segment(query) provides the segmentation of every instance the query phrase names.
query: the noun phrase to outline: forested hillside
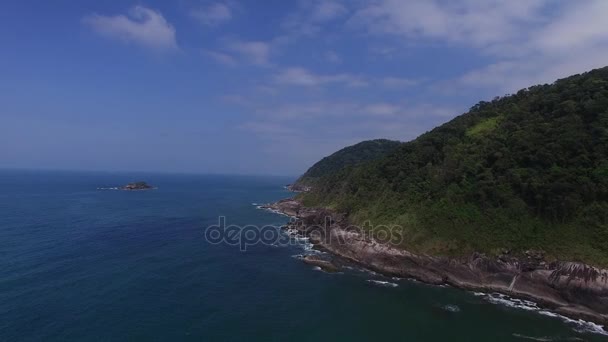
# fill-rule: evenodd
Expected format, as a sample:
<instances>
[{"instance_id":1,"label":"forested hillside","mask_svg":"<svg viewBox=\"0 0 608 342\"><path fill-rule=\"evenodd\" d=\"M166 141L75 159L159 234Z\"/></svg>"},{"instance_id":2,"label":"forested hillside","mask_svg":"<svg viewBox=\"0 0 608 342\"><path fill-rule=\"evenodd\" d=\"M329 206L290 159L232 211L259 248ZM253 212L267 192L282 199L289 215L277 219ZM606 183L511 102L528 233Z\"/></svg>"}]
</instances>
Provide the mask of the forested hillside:
<instances>
[{"instance_id":1,"label":"forested hillside","mask_svg":"<svg viewBox=\"0 0 608 342\"><path fill-rule=\"evenodd\" d=\"M529 249L543 250L551 257L584 261L608 266L608 67L557 80L554 84L533 86L508 96L477 104L466 113L410 142L401 145L383 158L352 168L320 168L313 173L318 178L312 192L301 195L306 205L330 207L346 213L354 223L390 224L394 235L401 234L405 237L404 248L436 254L459 255L476 251L498 253L504 250L519 252Z\"/></svg>"},{"instance_id":2,"label":"forested hillside","mask_svg":"<svg viewBox=\"0 0 608 342\"><path fill-rule=\"evenodd\" d=\"M344 148L321 160L308 169L306 173L300 177L296 183L300 185L313 185L319 177L339 171L347 167L356 166L369 161L379 159L385 156L396 149L401 143L397 141L382 139L364 141L354 145Z\"/></svg>"}]
</instances>

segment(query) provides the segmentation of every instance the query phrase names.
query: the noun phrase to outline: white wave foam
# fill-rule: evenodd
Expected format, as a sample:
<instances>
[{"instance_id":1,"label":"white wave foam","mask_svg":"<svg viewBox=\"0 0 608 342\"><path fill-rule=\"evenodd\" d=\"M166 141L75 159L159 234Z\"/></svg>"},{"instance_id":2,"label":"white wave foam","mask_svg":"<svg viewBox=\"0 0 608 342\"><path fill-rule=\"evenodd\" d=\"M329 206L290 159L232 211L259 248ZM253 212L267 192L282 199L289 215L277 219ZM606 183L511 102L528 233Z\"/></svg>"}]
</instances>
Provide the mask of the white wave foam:
<instances>
[{"instance_id":1,"label":"white wave foam","mask_svg":"<svg viewBox=\"0 0 608 342\"><path fill-rule=\"evenodd\" d=\"M366 268L360 268L358 269L362 271L362 272L367 273L373 276L379 276L379 274L373 271Z\"/></svg>"},{"instance_id":2,"label":"white wave foam","mask_svg":"<svg viewBox=\"0 0 608 342\"><path fill-rule=\"evenodd\" d=\"M518 299L516 298L512 298L506 295L497 293L487 295L486 299L491 302L495 304L500 304L511 307L525 310L530 311L539 311L540 309L536 303L531 301Z\"/></svg>"},{"instance_id":3,"label":"white wave foam","mask_svg":"<svg viewBox=\"0 0 608 342\"><path fill-rule=\"evenodd\" d=\"M300 247L304 250L306 254L325 254L325 252L314 249L314 244L311 243L309 237L303 236L301 234L297 229L289 228L282 231L297 242ZM258 209L268 211L273 213L291 218L297 218L294 216L292 216L271 208L265 207L256 203L251 203Z\"/></svg>"},{"instance_id":4,"label":"white wave foam","mask_svg":"<svg viewBox=\"0 0 608 342\"><path fill-rule=\"evenodd\" d=\"M554 340L548 337L535 337L523 335L515 333L514 332L513 336L519 338L545 342L553 341Z\"/></svg>"},{"instance_id":5,"label":"white wave foam","mask_svg":"<svg viewBox=\"0 0 608 342\"><path fill-rule=\"evenodd\" d=\"M313 244L311 242L305 241L301 246L304 250L307 255L314 254L320 255L321 254L326 254L325 252L315 249Z\"/></svg>"},{"instance_id":6,"label":"white wave foam","mask_svg":"<svg viewBox=\"0 0 608 342\"><path fill-rule=\"evenodd\" d=\"M447 311L455 313L460 312L461 310L459 306L451 304L449 304L442 307L442 308Z\"/></svg>"},{"instance_id":7,"label":"white wave foam","mask_svg":"<svg viewBox=\"0 0 608 342\"><path fill-rule=\"evenodd\" d=\"M256 203L251 203L257 208L255 209L264 210L278 215L285 216L291 218L296 218L296 216L289 215L278 210L266 207L262 205L260 205Z\"/></svg>"},{"instance_id":8,"label":"white wave foam","mask_svg":"<svg viewBox=\"0 0 608 342\"><path fill-rule=\"evenodd\" d=\"M371 280L366 280L367 282L372 283L379 286L390 287L398 287L398 284L386 281L374 280L369 279Z\"/></svg>"},{"instance_id":9,"label":"white wave foam","mask_svg":"<svg viewBox=\"0 0 608 342\"><path fill-rule=\"evenodd\" d=\"M306 254L310 255L311 254L325 254L325 252L318 250L314 248L314 244L311 242L309 237L303 236L301 234L298 230L290 228L282 231L286 234L292 239L297 242L299 247L300 247L304 250Z\"/></svg>"},{"instance_id":10,"label":"white wave foam","mask_svg":"<svg viewBox=\"0 0 608 342\"><path fill-rule=\"evenodd\" d=\"M582 319L575 320L562 315L547 311L541 310L539 313L546 316L559 318L567 323L577 325L576 331L581 332L592 332L598 334L605 335L603 336L608 336L608 331L604 330L604 326L591 322L582 320Z\"/></svg>"},{"instance_id":11,"label":"white wave foam","mask_svg":"<svg viewBox=\"0 0 608 342\"><path fill-rule=\"evenodd\" d=\"M576 326L575 331L583 333L588 332L608 336L608 331L606 331L602 325L580 319L576 320L556 313L541 309L535 302L513 298L503 294L495 293L488 293L472 292L476 296L483 297L490 302L494 304L504 305L510 307L529 311L533 311L546 316L560 319L565 322Z\"/></svg>"}]
</instances>

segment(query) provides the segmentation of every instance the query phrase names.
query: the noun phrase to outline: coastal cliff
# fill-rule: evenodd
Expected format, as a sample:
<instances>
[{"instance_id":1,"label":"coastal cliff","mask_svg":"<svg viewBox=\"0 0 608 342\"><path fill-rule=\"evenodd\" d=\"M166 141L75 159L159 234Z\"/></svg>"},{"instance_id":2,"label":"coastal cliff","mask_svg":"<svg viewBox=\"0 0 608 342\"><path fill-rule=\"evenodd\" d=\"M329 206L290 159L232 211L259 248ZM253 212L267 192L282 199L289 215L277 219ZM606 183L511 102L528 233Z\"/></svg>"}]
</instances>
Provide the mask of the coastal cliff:
<instances>
[{"instance_id":1,"label":"coastal cliff","mask_svg":"<svg viewBox=\"0 0 608 342\"><path fill-rule=\"evenodd\" d=\"M316 247L385 275L414 278L432 284L447 284L461 288L484 292L496 292L535 301L557 313L608 324L608 66L558 80L553 83L528 87L513 94L478 103L468 111L410 141L402 143L380 140L364 142L344 148L314 164L290 189L299 192L294 199L280 201L269 208L297 218L289 227L289 231L309 237ZM306 262L328 270L326 261L308 257Z\"/></svg>"},{"instance_id":2,"label":"coastal cliff","mask_svg":"<svg viewBox=\"0 0 608 342\"><path fill-rule=\"evenodd\" d=\"M546 261L567 260L608 268L608 66L543 85L531 86L511 95L480 102L466 112L410 141L402 143L388 150L376 151L354 145L323 159L322 168L313 168L305 173L309 190L296 196L308 207L331 208L346 214L350 222L362 226L366 222L373 222L377 226L395 227L389 233L406 240L400 245L419 254L467 257L476 252L498 258L506 250L513 254L522 254L526 251L543 250ZM343 158L341 151L348 151L349 158Z\"/></svg>"},{"instance_id":3,"label":"coastal cliff","mask_svg":"<svg viewBox=\"0 0 608 342\"><path fill-rule=\"evenodd\" d=\"M512 255L507 251L496 257L491 257L478 253L474 253L468 257L454 258L412 253L402 248L378 241L360 229L351 225L345 215L321 208L306 208L296 199L285 199L266 207L294 217L287 228L309 238L316 248L324 250L339 258L343 258L379 273L389 276L413 278L429 284L445 284L464 289L486 292L497 292L520 298L532 300L557 313L596 322L600 324L608 324L608 270L576 262L558 261L547 262L541 251L527 251L521 255ZM311 258L303 261L318 266L332 272L337 270L339 263Z\"/></svg>"}]
</instances>

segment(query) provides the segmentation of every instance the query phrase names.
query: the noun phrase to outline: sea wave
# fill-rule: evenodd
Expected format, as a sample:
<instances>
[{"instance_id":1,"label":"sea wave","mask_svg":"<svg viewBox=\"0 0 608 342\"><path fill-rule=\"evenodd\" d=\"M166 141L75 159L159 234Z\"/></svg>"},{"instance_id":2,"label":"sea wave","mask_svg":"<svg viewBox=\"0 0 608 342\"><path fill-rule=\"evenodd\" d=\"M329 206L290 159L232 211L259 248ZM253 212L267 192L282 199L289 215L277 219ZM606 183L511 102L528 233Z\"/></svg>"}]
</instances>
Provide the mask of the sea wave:
<instances>
[{"instance_id":1,"label":"sea wave","mask_svg":"<svg viewBox=\"0 0 608 342\"><path fill-rule=\"evenodd\" d=\"M303 249L308 254L323 254L323 252L313 249L314 245L310 242L308 237L302 236L297 230L293 229L284 229L286 230L281 230L283 234L286 234L289 238L298 243L297 245ZM266 207L255 202L251 203L257 209L266 211L283 216L291 218L296 218L293 216L291 216L274 209ZM297 257L298 255L294 255Z\"/></svg>"},{"instance_id":2,"label":"sea wave","mask_svg":"<svg viewBox=\"0 0 608 342\"><path fill-rule=\"evenodd\" d=\"M266 207L264 205L260 205L256 203L252 203L252 205L256 207L256 209L267 211L278 215L284 216L295 219L297 217L295 216L289 215L278 210Z\"/></svg>"},{"instance_id":3,"label":"sea wave","mask_svg":"<svg viewBox=\"0 0 608 342\"><path fill-rule=\"evenodd\" d=\"M490 293L472 292L476 296L481 297L494 304L504 305L509 307L531 311L547 316L557 318L567 323L575 326L574 330L581 333L593 333L608 336L608 331L606 331L602 325L580 319L574 319L540 308L537 303L528 300L524 300L510 297L510 296L498 293Z\"/></svg>"},{"instance_id":4,"label":"sea wave","mask_svg":"<svg viewBox=\"0 0 608 342\"><path fill-rule=\"evenodd\" d=\"M456 313L461 311L460 307L456 305L450 304L443 306L442 308L447 311L450 312Z\"/></svg>"},{"instance_id":5,"label":"sea wave","mask_svg":"<svg viewBox=\"0 0 608 342\"><path fill-rule=\"evenodd\" d=\"M528 336L516 333L514 333L513 336L518 338L531 340L545 342L553 341L553 339L549 337L536 337Z\"/></svg>"},{"instance_id":6,"label":"sea wave","mask_svg":"<svg viewBox=\"0 0 608 342\"><path fill-rule=\"evenodd\" d=\"M365 281L379 286L388 287L398 287L398 284L386 281L376 280L370 279Z\"/></svg>"}]
</instances>

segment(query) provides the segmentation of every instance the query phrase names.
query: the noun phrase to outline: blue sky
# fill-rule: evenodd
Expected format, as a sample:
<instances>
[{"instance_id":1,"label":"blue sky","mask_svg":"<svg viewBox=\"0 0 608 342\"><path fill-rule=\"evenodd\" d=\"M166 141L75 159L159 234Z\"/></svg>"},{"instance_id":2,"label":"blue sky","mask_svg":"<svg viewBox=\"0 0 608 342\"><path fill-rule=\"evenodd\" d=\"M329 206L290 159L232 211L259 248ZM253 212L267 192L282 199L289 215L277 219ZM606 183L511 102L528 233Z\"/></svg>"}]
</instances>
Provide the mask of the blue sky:
<instances>
[{"instance_id":1,"label":"blue sky","mask_svg":"<svg viewBox=\"0 0 608 342\"><path fill-rule=\"evenodd\" d=\"M545 0L481 1L404 0L350 1L223 0L133 1L16 1L0 2L0 167L55 169L274 174L298 175L320 158L340 148L366 139L385 138L407 141L463 112L478 101L608 64L608 0L559 1Z\"/></svg>"}]
</instances>

